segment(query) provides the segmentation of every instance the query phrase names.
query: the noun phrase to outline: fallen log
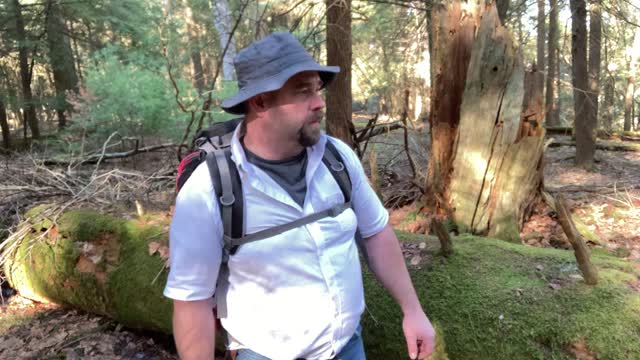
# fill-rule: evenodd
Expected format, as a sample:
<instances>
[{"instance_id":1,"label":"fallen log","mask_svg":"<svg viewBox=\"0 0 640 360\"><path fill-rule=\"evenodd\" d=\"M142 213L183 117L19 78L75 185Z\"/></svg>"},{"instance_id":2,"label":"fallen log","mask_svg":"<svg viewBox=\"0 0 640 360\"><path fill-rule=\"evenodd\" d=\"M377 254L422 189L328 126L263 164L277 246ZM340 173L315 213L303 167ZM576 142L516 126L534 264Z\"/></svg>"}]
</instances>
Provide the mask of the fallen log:
<instances>
[{"instance_id":1,"label":"fallen log","mask_svg":"<svg viewBox=\"0 0 640 360\"><path fill-rule=\"evenodd\" d=\"M602 141L598 141L596 144L596 149L599 150L615 151L619 151L640 152L640 144L628 144L616 142ZM547 146L551 147L576 146L576 142L567 140L555 140Z\"/></svg>"},{"instance_id":2,"label":"fallen log","mask_svg":"<svg viewBox=\"0 0 640 360\"><path fill-rule=\"evenodd\" d=\"M558 215L558 221L561 225L570 242L573 247L578 266L582 273L586 284L591 285L596 285L598 281L597 269L592 263L590 259L590 252L584 240L576 228L576 226L572 219L570 211L562 194L556 195L556 211Z\"/></svg>"},{"instance_id":3,"label":"fallen log","mask_svg":"<svg viewBox=\"0 0 640 360\"><path fill-rule=\"evenodd\" d=\"M11 286L24 297L43 302L55 302L110 317L129 327L171 332L172 303L161 294L167 275L168 242L165 228L168 218L160 215L153 226L142 220L124 220L101 214L92 210L75 210L64 213L55 221L47 212L47 206L40 206L27 213L32 221L21 226L26 236L10 238L3 254L4 261L3 269Z\"/></svg>"},{"instance_id":4,"label":"fallen log","mask_svg":"<svg viewBox=\"0 0 640 360\"><path fill-rule=\"evenodd\" d=\"M94 164L106 160L127 158L139 154L151 152L177 146L173 143L166 143L157 145L140 148L135 148L131 150L122 152L99 154L95 154L83 159L77 160L69 160L47 159L42 162L46 166L52 166L56 165L60 166L64 166L72 164Z\"/></svg>"}]
</instances>

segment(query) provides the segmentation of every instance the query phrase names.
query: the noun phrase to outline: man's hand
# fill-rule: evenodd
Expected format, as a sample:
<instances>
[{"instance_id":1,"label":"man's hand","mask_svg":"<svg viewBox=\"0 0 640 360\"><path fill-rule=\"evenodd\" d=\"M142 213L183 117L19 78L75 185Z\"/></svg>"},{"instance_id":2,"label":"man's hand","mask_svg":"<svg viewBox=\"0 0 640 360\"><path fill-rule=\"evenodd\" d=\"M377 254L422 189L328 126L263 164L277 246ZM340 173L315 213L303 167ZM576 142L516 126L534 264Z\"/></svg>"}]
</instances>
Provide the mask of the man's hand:
<instances>
[{"instance_id":1,"label":"man's hand","mask_svg":"<svg viewBox=\"0 0 640 360\"><path fill-rule=\"evenodd\" d=\"M407 343L409 355L410 359L424 359L428 357L433 353L435 344L435 330L424 312L421 309L417 311L405 314L403 321L403 329Z\"/></svg>"}]
</instances>

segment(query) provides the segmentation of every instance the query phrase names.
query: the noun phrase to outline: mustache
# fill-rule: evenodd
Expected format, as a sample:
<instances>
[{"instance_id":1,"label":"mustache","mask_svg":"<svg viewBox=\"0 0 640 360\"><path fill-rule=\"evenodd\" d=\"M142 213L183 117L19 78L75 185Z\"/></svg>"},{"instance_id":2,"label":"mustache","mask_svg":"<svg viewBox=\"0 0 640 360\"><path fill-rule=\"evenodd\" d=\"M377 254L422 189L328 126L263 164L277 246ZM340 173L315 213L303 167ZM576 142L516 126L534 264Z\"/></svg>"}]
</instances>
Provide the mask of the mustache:
<instances>
[{"instance_id":1,"label":"mustache","mask_svg":"<svg viewBox=\"0 0 640 360\"><path fill-rule=\"evenodd\" d=\"M314 113L309 116L309 120L308 122L320 121L324 118L325 114L325 112L323 111L319 111L315 113Z\"/></svg>"}]
</instances>

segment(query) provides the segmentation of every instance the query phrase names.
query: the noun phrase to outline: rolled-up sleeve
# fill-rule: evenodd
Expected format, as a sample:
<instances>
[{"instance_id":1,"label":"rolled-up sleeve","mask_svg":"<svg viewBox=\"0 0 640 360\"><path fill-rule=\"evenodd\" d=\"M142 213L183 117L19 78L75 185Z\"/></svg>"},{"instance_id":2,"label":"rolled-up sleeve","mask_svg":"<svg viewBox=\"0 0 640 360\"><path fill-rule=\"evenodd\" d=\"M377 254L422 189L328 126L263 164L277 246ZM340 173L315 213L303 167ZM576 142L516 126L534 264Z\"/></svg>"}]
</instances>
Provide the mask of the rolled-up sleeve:
<instances>
[{"instance_id":1,"label":"rolled-up sleeve","mask_svg":"<svg viewBox=\"0 0 640 360\"><path fill-rule=\"evenodd\" d=\"M389 219L389 215L379 198L369 183L361 163L357 156L350 147L343 142L334 138L329 139L335 144L342 156L348 171L352 184L352 207L356 215L358 224L358 229L363 237L367 238L377 234L387 225Z\"/></svg>"},{"instance_id":2,"label":"rolled-up sleeve","mask_svg":"<svg viewBox=\"0 0 640 360\"><path fill-rule=\"evenodd\" d=\"M222 225L216 200L206 163L202 163L192 174L178 194L170 229L170 271L164 291L166 297L176 300L189 301L200 300L212 297L214 293L222 257Z\"/></svg>"}]
</instances>

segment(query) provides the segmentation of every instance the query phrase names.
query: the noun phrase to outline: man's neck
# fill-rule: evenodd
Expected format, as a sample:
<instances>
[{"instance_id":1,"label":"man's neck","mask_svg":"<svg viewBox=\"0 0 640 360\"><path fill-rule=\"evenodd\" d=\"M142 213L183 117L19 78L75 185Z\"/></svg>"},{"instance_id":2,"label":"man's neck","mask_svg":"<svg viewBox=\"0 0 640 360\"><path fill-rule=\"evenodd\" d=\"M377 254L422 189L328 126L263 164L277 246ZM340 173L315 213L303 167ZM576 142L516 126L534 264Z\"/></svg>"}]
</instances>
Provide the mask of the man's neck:
<instances>
[{"instance_id":1,"label":"man's neck","mask_svg":"<svg viewBox=\"0 0 640 360\"><path fill-rule=\"evenodd\" d=\"M266 128L264 122L260 121L251 121L251 119L246 119L246 124L243 142L245 147L254 154L266 160L284 160L298 155L305 148L295 139L283 139L280 133L271 128Z\"/></svg>"}]
</instances>

